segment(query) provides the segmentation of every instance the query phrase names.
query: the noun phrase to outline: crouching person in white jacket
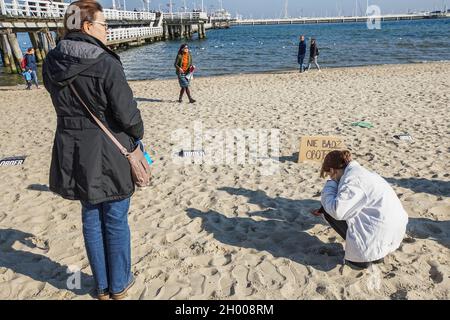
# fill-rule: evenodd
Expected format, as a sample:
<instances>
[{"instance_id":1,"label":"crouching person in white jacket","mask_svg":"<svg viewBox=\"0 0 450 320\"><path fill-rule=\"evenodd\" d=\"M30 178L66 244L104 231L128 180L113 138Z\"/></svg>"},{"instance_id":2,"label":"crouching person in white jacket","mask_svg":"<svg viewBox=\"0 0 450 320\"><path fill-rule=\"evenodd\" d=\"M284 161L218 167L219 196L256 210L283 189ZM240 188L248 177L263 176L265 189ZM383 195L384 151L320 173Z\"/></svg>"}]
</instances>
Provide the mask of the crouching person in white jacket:
<instances>
[{"instance_id":1,"label":"crouching person in white jacket","mask_svg":"<svg viewBox=\"0 0 450 320\"><path fill-rule=\"evenodd\" d=\"M323 190L321 198L322 208L313 212L317 216L323 215L333 229L346 240L345 249L345 263L353 268L360 269L368 268L372 263L381 263L388 254L398 249L404 237L408 220L408 216L393 189L381 176L365 169L353 160L350 151L333 151L327 155L322 166L321 177L329 176L331 180L327 181Z\"/></svg>"}]
</instances>

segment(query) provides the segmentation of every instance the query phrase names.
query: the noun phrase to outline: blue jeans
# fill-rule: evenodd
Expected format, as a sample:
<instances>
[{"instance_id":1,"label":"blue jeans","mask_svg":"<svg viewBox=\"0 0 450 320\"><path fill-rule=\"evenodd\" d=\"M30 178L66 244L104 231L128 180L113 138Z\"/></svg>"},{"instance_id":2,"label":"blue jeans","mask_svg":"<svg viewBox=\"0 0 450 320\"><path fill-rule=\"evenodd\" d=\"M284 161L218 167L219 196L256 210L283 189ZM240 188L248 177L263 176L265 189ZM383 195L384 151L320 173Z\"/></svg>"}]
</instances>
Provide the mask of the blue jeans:
<instances>
[{"instance_id":1,"label":"blue jeans","mask_svg":"<svg viewBox=\"0 0 450 320\"><path fill-rule=\"evenodd\" d=\"M318 56L314 56L316 57L311 57L309 62L308 69L309 71L311 67L311 65L313 62L319 71L320 71L320 67L318 63Z\"/></svg>"},{"instance_id":2,"label":"blue jeans","mask_svg":"<svg viewBox=\"0 0 450 320\"><path fill-rule=\"evenodd\" d=\"M113 294L119 293L128 287L133 278L131 271L131 256L130 233L128 222L128 212L130 205L130 198L120 201L106 202L94 205L82 201L82 211L83 233L87 254L96 284L97 290L102 291L108 290Z\"/></svg>"},{"instance_id":3,"label":"blue jeans","mask_svg":"<svg viewBox=\"0 0 450 320\"><path fill-rule=\"evenodd\" d=\"M32 72L32 79L34 82L37 88L39 85L38 80L37 73L34 69Z\"/></svg>"},{"instance_id":4,"label":"blue jeans","mask_svg":"<svg viewBox=\"0 0 450 320\"><path fill-rule=\"evenodd\" d=\"M300 72L303 72L304 70L304 66L305 68L304 63L305 55L300 55L302 56L298 56L298 62L300 65Z\"/></svg>"}]
</instances>

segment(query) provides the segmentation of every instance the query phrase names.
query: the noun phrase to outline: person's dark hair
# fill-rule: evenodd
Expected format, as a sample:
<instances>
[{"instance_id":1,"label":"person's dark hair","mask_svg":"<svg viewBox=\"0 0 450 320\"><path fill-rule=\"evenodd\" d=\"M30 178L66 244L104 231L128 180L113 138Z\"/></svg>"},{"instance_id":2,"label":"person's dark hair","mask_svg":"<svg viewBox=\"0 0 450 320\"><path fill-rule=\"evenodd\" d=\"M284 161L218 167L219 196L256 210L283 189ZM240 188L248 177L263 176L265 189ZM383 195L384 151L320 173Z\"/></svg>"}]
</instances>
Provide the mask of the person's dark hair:
<instances>
[{"instance_id":1,"label":"person's dark hair","mask_svg":"<svg viewBox=\"0 0 450 320\"><path fill-rule=\"evenodd\" d=\"M29 47L26 52L29 53L34 49L33 47Z\"/></svg>"},{"instance_id":2,"label":"person's dark hair","mask_svg":"<svg viewBox=\"0 0 450 320\"><path fill-rule=\"evenodd\" d=\"M184 48L188 46L185 42L184 44L181 45L178 51L178 55L183 54L183 52Z\"/></svg>"},{"instance_id":3,"label":"person's dark hair","mask_svg":"<svg viewBox=\"0 0 450 320\"><path fill-rule=\"evenodd\" d=\"M81 0L73 2L69 5L68 9L65 14L64 19L64 35L73 32L81 32L84 22L90 22L95 21L95 15L99 12L103 12L103 8L100 3L94 0ZM74 8L75 5L78 8Z\"/></svg>"},{"instance_id":4,"label":"person's dark hair","mask_svg":"<svg viewBox=\"0 0 450 320\"><path fill-rule=\"evenodd\" d=\"M337 150L330 152L325 158L323 162L320 174L321 178L325 178L327 173L332 169L345 169L349 164L352 160L352 156L350 152L351 151L345 150Z\"/></svg>"}]
</instances>

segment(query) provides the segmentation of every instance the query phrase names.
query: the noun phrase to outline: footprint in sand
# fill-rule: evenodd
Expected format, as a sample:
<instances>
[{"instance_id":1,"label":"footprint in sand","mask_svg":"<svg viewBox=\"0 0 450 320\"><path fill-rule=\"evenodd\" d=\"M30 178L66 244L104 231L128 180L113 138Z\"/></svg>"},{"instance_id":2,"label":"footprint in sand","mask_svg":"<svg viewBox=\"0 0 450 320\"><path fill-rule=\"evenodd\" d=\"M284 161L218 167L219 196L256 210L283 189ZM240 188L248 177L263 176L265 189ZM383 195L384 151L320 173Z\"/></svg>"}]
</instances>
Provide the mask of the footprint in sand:
<instances>
[{"instance_id":1,"label":"footprint in sand","mask_svg":"<svg viewBox=\"0 0 450 320\"><path fill-rule=\"evenodd\" d=\"M279 288L281 283L286 279L284 276L279 273L276 267L271 263L267 261L263 261L257 268L261 272L257 272L259 273L259 278L264 285L270 288Z\"/></svg>"},{"instance_id":2,"label":"footprint in sand","mask_svg":"<svg viewBox=\"0 0 450 320\"><path fill-rule=\"evenodd\" d=\"M46 239L41 238L37 237L31 237L30 240L35 246L36 248L47 251L48 252L50 248L49 243L50 242Z\"/></svg>"},{"instance_id":3,"label":"footprint in sand","mask_svg":"<svg viewBox=\"0 0 450 320\"><path fill-rule=\"evenodd\" d=\"M203 229L202 226L202 222L200 218L195 218L186 228L186 229L189 233L190 234L196 234L200 233Z\"/></svg>"},{"instance_id":4,"label":"footprint in sand","mask_svg":"<svg viewBox=\"0 0 450 320\"><path fill-rule=\"evenodd\" d=\"M203 245L198 242L194 242L196 243L191 244L190 248L194 253L195 255L199 255L204 253L205 250Z\"/></svg>"},{"instance_id":5,"label":"footprint in sand","mask_svg":"<svg viewBox=\"0 0 450 320\"><path fill-rule=\"evenodd\" d=\"M223 256L217 256L213 258L212 263L211 261L212 266L220 267L221 266L225 266L229 264L232 260L231 254L227 254Z\"/></svg>"},{"instance_id":6,"label":"footprint in sand","mask_svg":"<svg viewBox=\"0 0 450 320\"><path fill-rule=\"evenodd\" d=\"M228 297L233 296L235 293L235 281L231 278L229 274L224 274L219 281L219 294L220 292L221 296Z\"/></svg>"},{"instance_id":7,"label":"footprint in sand","mask_svg":"<svg viewBox=\"0 0 450 320\"><path fill-rule=\"evenodd\" d=\"M444 217L449 214L450 214L450 206L445 205L443 206L437 206L430 209L429 212L430 213L436 216L440 216Z\"/></svg>"},{"instance_id":8,"label":"footprint in sand","mask_svg":"<svg viewBox=\"0 0 450 320\"><path fill-rule=\"evenodd\" d=\"M165 282L163 279L159 278L152 280L147 288L145 298L148 299L156 299L160 298L161 291L165 283Z\"/></svg>"},{"instance_id":9,"label":"footprint in sand","mask_svg":"<svg viewBox=\"0 0 450 320\"><path fill-rule=\"evenodd\" d=\"M427 263L431 266L429 273L430 277L435 284L438 284L443 282L444 278L443 272L441 271L440 270L440 266L437 262L433 261Z\"/></svg>"},{"instance_id":10,"label":"footprint in sand","mask_svg":"<svg viewBox=\"0 0 450 320\"><path fill-rule=\"evenodd\" d=\"M235 290L237 295L239 296L243 296L245 297L250 295L253 293L253 289L251 287L251 283L248 279L248 272L249 272L247 268L243 266L237 266L232 270L232 274L236 281L236 285Z\"/></svg>"},{"instance_id":11,"label":"footprint in sand","mask_svg":"<svg viewBox=\"0 0 450 320\"><path fill-rule=\"evenodd\" d=\"M407 290L403 288L399 288L396 292L390 295L390 298L393 300L407 300L407 296L408 292Z\"/></svg>"},{"instance_id":12,"label":"footprint in sand","mask_svg":"<svg viewBox=\"0 0 450 320\"><path fill-rule=\"evenodd\" d=\"M167 234L166 235L166 239L167 243L172 243L177 241L183 238L186 234L185 233L181 233L178 231L174 231L176 232L171 232Z\"/></svg>"},{"instance_id":13,"label":"footprint in sand","mask_svg":"<svg viewBox=\"0 0 450 320\"><path fill-rule=\"evenodd\" d=\"M321 295L325 295L327 292L327 290L326 285L323 285L319 284L316 288L316 292Z\"/></svg>"},{"instance_id":14,"label":"footprint in sand","mask_svg":"<svg viewBox=\"0 0 450 320\"><path fill-rule=\"evenodd\" d=\"M204 294L204 289L206 277L203 275L199 274L195 274L191 276L190 281L191 292L191 296L194 297L200 296Z\"/></svg>"}]
</instances>

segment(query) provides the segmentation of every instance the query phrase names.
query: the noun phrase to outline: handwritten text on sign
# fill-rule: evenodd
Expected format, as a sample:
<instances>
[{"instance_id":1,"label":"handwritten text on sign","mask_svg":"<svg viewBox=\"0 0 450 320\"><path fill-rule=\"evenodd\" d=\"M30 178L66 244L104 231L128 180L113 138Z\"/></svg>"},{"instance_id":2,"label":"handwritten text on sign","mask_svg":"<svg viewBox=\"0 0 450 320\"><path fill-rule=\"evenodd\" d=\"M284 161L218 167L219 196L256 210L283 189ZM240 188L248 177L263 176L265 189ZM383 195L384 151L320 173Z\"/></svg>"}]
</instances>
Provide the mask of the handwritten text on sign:
<instances>
[{"instance_id":1,"label":"handwritten text on sign","mask_svg":"<svg viewBox=\"0 0 450 320\"><path fill-rule=\"evenodd\" d=\"M342 139L337 137L325 136L308 136L301 138L301 143L299 157L299 162L309 161L322 162L328 153L334 150L340 150L347 149Z\"/></svg>"}]
</instances>

